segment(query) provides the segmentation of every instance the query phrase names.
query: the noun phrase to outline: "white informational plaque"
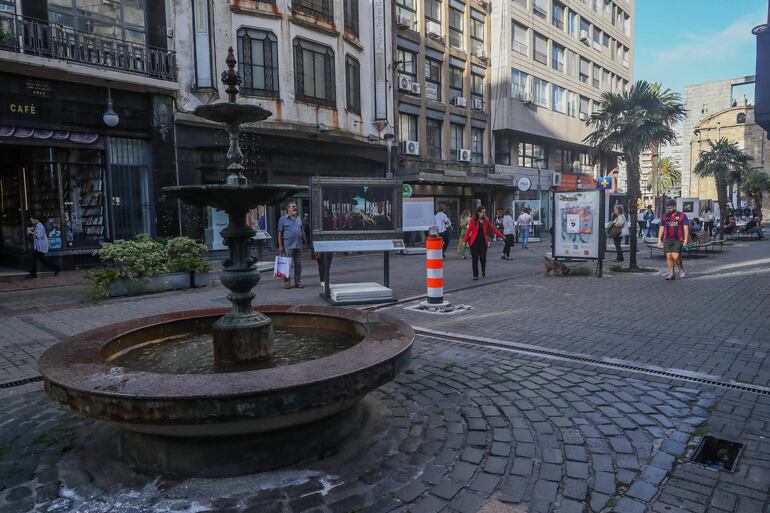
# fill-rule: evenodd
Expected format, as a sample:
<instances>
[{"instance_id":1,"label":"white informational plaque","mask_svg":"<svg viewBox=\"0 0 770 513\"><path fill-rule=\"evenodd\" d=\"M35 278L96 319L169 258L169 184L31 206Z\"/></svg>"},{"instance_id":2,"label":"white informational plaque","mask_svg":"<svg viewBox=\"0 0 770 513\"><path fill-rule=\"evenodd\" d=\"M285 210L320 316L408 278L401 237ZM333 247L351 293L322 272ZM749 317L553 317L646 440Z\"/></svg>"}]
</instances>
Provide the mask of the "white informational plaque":
<instances>
[{"instance_id":1,"label":"white informational plaque","mask_svg":"<svg viewBox=\"0 0 770 513\"><path fill-rule=\"evenodd\" d=\"M413 198L403 198L403 231L426 231L435 224L434 201L432 197L417 197Z\"/></svg>"}]
</instances>

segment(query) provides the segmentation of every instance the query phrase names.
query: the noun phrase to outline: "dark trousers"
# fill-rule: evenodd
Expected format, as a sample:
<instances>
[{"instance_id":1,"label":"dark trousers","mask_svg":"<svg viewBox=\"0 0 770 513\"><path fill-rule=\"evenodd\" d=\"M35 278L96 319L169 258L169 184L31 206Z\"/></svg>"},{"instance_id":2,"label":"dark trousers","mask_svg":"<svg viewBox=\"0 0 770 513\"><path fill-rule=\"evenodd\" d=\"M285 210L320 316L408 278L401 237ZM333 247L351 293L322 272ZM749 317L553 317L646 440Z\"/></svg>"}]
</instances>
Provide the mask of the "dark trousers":
<instances>
[{"instance_id":1,"label":"dark trousers","mask_svg":"<svg viewBox=\"0 0 770 513\"><path fill-rule=\"evenodd\" d=\"M448 230L445 230L445 231L439 234L443 240L442 251L442 255L445 256L446 251L448 247L450 240L450 235Z\"/></svg>"},{"instance_id":2,"label":"dark trousers","mask_svg":"<svg viewBox=\"0 0 770 513\"><path fill-rule=\"evenodd\" d=\"M714 223L715 222L712 221L708 222L704 222L703 226L705 231L708 233L709 237L713 236L714 227Z\"/></svg>"},{"instance_id":3,"label":"dark trousers","mask_svg":"<svg viewBox=\"0 0 770 513\"><path fill-rule=\"evenodd\" d=\"M37 265L38 261L48 267L52 269L57 273L61 270L59 266L51 260L47 258L45 253L33 250L33 257L30 263L30 277L37 277Z\"/></svg>"},{"instance_id":4,"label":"dark trousers","mask_svg":"<svg viewBox=\"0 0 770 513\"><path fill-rule=\"evenodd\" d=\"M621 247L621 238L623 238L619 235L615 237L613 237L613 240L615 247L617 255L617 260L622 261L623 259L623 253Z\"/></svg>"},{"instance_id":5,"label":"dark trousers","mask_svg":"<svg viewBox=\"0 0 770 513\"><path fill-rule=\"evenodd\" d=\"M294 268L292 272L295 284L299 284L301 281L302 264L301 263L301 255L302 249L296 249L286 250L286 256L291 257L293 261L292 263ZM284 283L288 283L291 281L291 277L284 279Z\"/></svg>"},{"instance_id":6,"label":"dark trousers","mask_svg":"<svg viewBox=\"0 0 770 513\"><path fill-rule=\"evenodd\" d=\"M647 221L646 220L644 221L637 221L638 225L638 236L642 236L644 231L645 230L647 225Z\"/></svg>"},{"instance_id":7,"label":"dark trousers","mask_svg":"<svg viewBox=\"0 0 770 513\"><path fill-rule=\"evenodd\" d=\"M503 250L503 254L505 257L509 257L511 248L515 243L515 239L513 234L505 234L504 246Z\"/></svg>"},{"instance_id":8,"label":"dark trousers","mask_svg":"<svg viewBox=\"0 0 770 513\"><path fill-rule=\"evenodd\" d=\"M326 269L324 265L324 257L330 267L332 262L333 257L333 253L323 253L319 255L317 262L318 265L319 279L320 282L326 282Z\"/></svg>"},{"instance_id":9,"label":"dark trousers","mask_svg":"<svg viewBox=\"0 0 770 513\"><path fill-rule=\"evenodd\" d=\"M479 262L481 265L481 271L482 275L485 275L486 264L487 248L486 244L482 243L483 244L474 244L471 248L473 277L477 278L479 274ZM481 238L483 235L479 234L478 238Z\"/></svg>"}]
</instances>

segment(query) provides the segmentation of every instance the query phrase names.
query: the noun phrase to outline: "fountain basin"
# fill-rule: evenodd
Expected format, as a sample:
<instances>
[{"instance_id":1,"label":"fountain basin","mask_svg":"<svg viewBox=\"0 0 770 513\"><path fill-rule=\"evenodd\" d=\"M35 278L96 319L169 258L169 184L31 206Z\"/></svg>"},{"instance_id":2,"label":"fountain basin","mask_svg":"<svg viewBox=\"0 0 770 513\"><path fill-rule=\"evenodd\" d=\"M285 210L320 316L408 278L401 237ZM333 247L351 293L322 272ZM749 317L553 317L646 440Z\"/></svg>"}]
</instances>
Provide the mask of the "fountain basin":
<instances>
[{"instance_id":1,"label":"fountain basin","mask_svg":"<svg viewBox=\"0 0 770 513\"><path fill-rule=\"evenodd\" d=\"M223 308L177 312L124 322L93 330L55 344L40 357L39 366L49 398L77 413L119 424L124 428L121 451L127 462L142 470L169 475L225 476L262 471L312 458L335 447L360 424L359 400L369 392L395 378L410 362L414 331L404 322L378 313L327 307L291 306L262 306L254 309L270 317L277 329L309 329L353 341L349 348L319 358L270 368L212 373L160 373L116 365L114 358L134 348L184 334L204 332L228 310Z\"/></svg>"}]
</instances>

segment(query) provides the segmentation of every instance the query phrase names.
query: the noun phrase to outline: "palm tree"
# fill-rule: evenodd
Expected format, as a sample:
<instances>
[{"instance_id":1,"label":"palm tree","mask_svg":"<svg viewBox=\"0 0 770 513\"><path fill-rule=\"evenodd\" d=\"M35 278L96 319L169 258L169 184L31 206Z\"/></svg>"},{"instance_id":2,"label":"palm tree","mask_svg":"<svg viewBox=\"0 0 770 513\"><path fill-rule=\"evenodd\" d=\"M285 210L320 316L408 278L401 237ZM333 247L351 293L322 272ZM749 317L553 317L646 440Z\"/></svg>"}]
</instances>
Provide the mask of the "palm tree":
<instances>
[{"instance_id":1,"label":"palm tree","mask_svg":"<svg viewBox=\"0 0 770 513\"><path fill-rule=\"evenodd\" d=\"M757 210L761 212L763 204L764 195L770 192L770 176L760 171L754 171L747 176L743 185L743 190L746 195L753 204Z\"/></svg>"},{"instance_id":2,"label":"palm tree","mask_svg":"<svg viewBox=\"0 0 770 513\"><path fill-rule=\"evenodd\" d=\"M655 190L659 193L665 194L681 183L681 172L674 161L669 157L664 157L658 161L658 167L656 176L657 180L657 185ZM647 190L652 190L654 181L650 180L647 185Z\"/></svg>"},{"instance_id":3,"label":"palm tree","mask_svg":"<svg viewBox=\"0 0 770 513\"><path fill-rule=\"evenodd\" d=\"M645 81L637 81L629 90L621 93L603 93L601 107L590 116L586 123L594 131L585 138L585 142L604 152L622 151L627 171L628 216L632 221L636 219L640 190L640 156L643 150L656 148L662 144L675 142L676 134L672 127L684 118L686 111L682 103L680 95L668 89L663 90L659 84L651 84ZM637 230L630 230L630 245L629 270L639 270L637 263Z\"/></svg>"},{"instance_id":4,"label":"palm tree","mask_svg":"<svg viewBox=\"0 0 770 513\"><path fill-rule=\"evenodd\" d=\"M720 212L720 216L724 217L727 211L728 189L732 184L741 182L746 175L750 172L752 157L739 148L736 142L731 142L724 138L720 138L715 142L709 141L710 150L702 152L697 163L694 168L695 173L701 177L713 177L715 181Z\"/></svg>"}]
</instances>

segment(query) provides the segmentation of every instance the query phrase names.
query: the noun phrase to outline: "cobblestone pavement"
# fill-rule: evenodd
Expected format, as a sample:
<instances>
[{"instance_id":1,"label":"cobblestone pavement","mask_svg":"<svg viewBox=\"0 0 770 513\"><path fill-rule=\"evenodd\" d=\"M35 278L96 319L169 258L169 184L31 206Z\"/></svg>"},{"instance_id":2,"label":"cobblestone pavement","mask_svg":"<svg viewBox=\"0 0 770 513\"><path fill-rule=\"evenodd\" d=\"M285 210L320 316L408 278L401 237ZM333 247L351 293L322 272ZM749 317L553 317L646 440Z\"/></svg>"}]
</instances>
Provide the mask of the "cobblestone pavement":
<instances>
[{"instance_id":1,"label":"cobblestone pavement","mask_svg":"<svg viewBox=\"0 0 770 513\"><path fill-rule=\"evenodd\" d=\"M363 432L334 457L283 471L226 480L167 481L132 473L117 460L114 428L71 415L48 402L37 382L0 391L0 513L29 511L128 512L278 512L351 513L355 512L474 513L482 509L513 512L724 513L770 513L770 394L738 390L487 347L435 337L418 336L413 365L394 382L371 394L366 404L371 416ZM768 386L768 283L767 243L748 243L730 247L723 255L687 262L689 277L671 284L658 276L611 274L610 278L543 278L541 255L520 252L513 264L491 260L488 281L470 282L468 261L448 260L447 275L453 301L474 306L471 311L445 316L413 312L398 305L384 311L417 325L453 333L488 337L672 368L683 369ZM94 305L62 300L48 312L37 308L48 303L40 291L24 291L0 300L0 382L36 376L36 356L59 339L105 324L154 313L226 304L224 288L215 288L108 301ZM705 433L746 444L734 472L716 471L688 461L691 452ZM276 281L267 280L259 286L257 302L323 304L316 287L284 291ZM421 257L402 257L411 264L394 274L394 286L401 297L422 294ZM380 277L376 262L353 258L339 265L357 280ZM663 261L643 259L643 265L660 267ZM48 292L53 299L67 295L58 289Z\"/></svg>"}]
</instances>

